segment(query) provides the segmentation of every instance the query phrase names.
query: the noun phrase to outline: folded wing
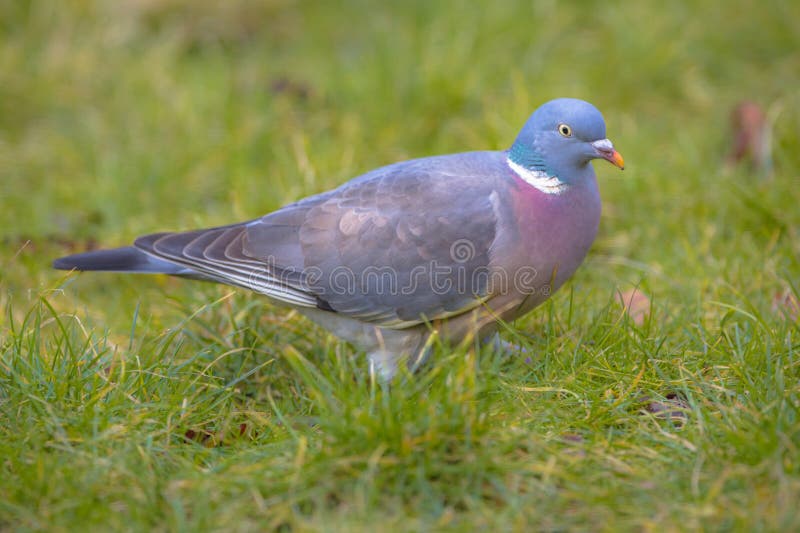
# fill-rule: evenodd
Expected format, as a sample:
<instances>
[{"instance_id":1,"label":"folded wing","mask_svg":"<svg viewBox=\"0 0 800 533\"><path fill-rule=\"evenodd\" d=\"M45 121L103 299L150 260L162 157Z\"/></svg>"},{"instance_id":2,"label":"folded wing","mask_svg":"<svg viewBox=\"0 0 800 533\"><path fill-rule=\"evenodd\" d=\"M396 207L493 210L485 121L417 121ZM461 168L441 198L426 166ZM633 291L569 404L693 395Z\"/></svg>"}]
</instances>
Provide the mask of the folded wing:
<instances>
[{"instance_id":1,"label":"folded wing","mask_svg":"<svg viewBox=\"0 0 800 533\"><path fill-rule=\"evenodd\" d=\"M320 308L385 327L401 328L465 312L491 297L489 285L490 251L497 232L498 216L496 212L498 196L496 180L486 178L486 169L474 168L468 154L405 162L376 170L333 191L305 199L259 219L241 224L192 232L155 234L139 238L134 245L148 254L192 270L209 279L244 287L295 306Z\"/></svg>"}]
</instances>

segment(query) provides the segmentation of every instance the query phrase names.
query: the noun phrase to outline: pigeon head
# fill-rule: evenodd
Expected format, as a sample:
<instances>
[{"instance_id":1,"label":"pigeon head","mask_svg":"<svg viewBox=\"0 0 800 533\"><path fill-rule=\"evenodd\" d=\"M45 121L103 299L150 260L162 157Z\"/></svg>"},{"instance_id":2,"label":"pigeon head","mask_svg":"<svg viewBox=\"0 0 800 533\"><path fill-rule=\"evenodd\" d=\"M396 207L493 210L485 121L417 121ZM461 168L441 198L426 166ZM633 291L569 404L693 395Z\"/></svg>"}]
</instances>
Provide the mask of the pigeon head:
<instances>
[{"instance_id":1,"label":"pigeon head","mask_svg":"<svg viewBox=\"0 0 800 533\"><path fill-rule=\"evenodd\" d=\"M516 170L537 175L545 179L555 179L562 184L571 185L593 175L589 163L593 159L605 159L621 169L625 167L623 159L606 137L606 126L601 113L590 103L578 99L562 98L545 103L534 112L523 127L508 154L509 160Z\"/></svg>"}]
</instances>

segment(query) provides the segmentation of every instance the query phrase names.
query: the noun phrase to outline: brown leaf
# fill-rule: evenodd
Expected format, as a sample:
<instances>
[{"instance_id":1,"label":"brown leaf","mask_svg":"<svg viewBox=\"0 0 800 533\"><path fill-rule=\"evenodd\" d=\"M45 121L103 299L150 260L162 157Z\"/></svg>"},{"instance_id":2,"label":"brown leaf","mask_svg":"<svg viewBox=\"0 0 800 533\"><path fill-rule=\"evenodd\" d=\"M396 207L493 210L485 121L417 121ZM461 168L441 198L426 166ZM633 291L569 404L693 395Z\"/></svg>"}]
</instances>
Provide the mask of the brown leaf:
<instances>
[{"instance_id":1,"label":"brown leaf","mask_svg":"<svg viewBox=\"0 0 800 533\"><path fill-rule=\"evenodd\" d=\"M188 443L193 441L203 445L207 447L213 447L214 443L214 434L205 430L196 430L188 429L184 434L184 440Z\"/></svg>"},{"instance_id":2,"label":"brown leaf","mask_svg":"<svg viewBox=\"0 0 800 533\"><path fill-rule=\"evenodd\" d=\"M746 163L758 170L767 178L771 173L772 167L770 139L770 126L765 113L757 103L750 101L742 101L731 111L731 120L732 132L731 147L726 158L729 167L740 163Z\"/></svg>"},{"instance_id":3,"label":"brown leaf","mask_svg":"<svg viewBox=\"0 0 800 533\"><path fill-rule=\"evenodd\" d=\"M638 326L643 325L650 311L650 299L638 288L621 291L617 291L617 300L624 310L631 318L634 323Z\"/></svg>"},{"instance_id":4,"label":"brown leaf","mask_svg":"<svg viewBox=\"0 0 800 533\"><path fill-rule=\"evenodd\" d=\"M781 314L793 322L797 322L800 315L800 303L792 290L787 289L782 291L777 291L774 295L772 305L772 311L777 314Z\"/></svg>"},{"instance_id":5,"label":"brown leaf","mask_svg":"<svg viewBox=\"0 0 800 533\"><path fill-rule=\"evenodd\" d=\"M643 403L645 411L652 414L657 418L666 420L670 420L677 426L682 426L688 418L688 414L689 407L688 403L676 393L670 393L666 395L664 400L660 400L654 399L647 395L640 397L639 401Z\"/></svg>"}]
</instances>

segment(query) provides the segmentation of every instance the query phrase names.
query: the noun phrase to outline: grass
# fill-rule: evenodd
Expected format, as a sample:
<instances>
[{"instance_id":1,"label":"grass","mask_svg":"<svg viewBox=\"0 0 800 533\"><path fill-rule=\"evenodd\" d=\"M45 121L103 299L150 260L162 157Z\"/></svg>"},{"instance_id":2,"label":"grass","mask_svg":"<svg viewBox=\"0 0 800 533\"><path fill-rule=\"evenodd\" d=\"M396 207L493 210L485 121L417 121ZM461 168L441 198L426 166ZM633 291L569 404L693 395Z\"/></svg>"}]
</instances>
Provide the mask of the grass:
<instances>
[{"instance_id":1,"label":"grass","mask_svg":"<svg viewBox=\"0 0 800 533\"><path fill-rule=\"evenodd\" d=\"M599 6L582 2L411 2L383 5L355 0L345 2L73 1L0 2L0 239L0 529L39 530L365 530L494 529L541 530L800 530L800 332L792 304L800 289L800 66L797 1L624 2ZM438 348L426 369L386 387L370 382L363 356L298 317L240 290L162 278L66 274L49 270L51 258L98 244L122 245L141 233L219 224L253 217L394 160L456 151L506 148L536 105L561 95L589 99L605 113L610 137L629 164L625 172L597 165L605 205L601 233L589 257L571 282L536 312L510 325L503 336L526 350L511 356L466 347ZM767 181L744 165L726 172L722 162L731 140L727 114L743 98L758 101L773 117L774 178ZM647 318L637 325L616 302L615 292L635 287L650 297Z\"/></svg>"}]
</instances>

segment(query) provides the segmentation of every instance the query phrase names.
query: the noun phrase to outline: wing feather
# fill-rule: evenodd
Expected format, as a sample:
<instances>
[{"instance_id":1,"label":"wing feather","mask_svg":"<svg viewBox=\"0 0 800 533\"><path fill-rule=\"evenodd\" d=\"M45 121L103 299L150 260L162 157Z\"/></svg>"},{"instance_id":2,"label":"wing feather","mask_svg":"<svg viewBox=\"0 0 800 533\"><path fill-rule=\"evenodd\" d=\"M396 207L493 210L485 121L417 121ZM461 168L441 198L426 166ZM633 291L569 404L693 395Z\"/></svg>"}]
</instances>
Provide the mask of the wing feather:
<instances>
[{"instance_id":1,"label":"wing feather","mask_svg":"<svg viewBox=\"0 0 800 533\"><path fill-rule=\"evenodd\" d=\"M212 280L247 288L292 305L321 308L384 327L404 328L466 312L493 297L486 277L475 274L493 267L490 254L498 232L498 202L504 202L509 186L503 155L495 151L428 158L391 165L369 173L327 193L308 198L250 222L183 233L160 233L137 238L135 246L153 256L173 262Z\"/></svg>"},{"instance_id":2,"label":"wing feather","mask_svg":"<svg viewBox=\"0 0 800 533\"><path fill-rule=\"evenodd\" d=\"M230 259L225 252L240 247L245 230L246 224L239 225L180 233L164 233L145 236L135 240L135 246L157 257L165 259L189 268L202 274L212 280L242 287L267 295L285 303L305 307L318 307L320 301L313 294L285 283L271 272L267 263L242 255L241 259Z\"/></svg>"}]
</instances>

